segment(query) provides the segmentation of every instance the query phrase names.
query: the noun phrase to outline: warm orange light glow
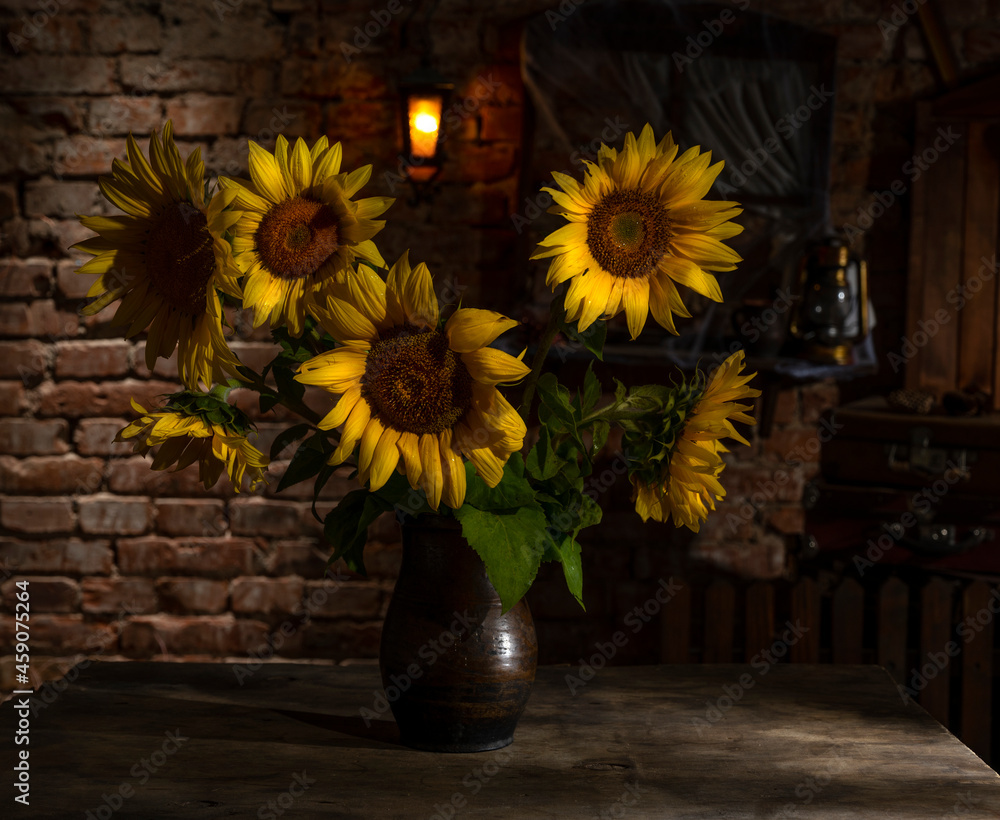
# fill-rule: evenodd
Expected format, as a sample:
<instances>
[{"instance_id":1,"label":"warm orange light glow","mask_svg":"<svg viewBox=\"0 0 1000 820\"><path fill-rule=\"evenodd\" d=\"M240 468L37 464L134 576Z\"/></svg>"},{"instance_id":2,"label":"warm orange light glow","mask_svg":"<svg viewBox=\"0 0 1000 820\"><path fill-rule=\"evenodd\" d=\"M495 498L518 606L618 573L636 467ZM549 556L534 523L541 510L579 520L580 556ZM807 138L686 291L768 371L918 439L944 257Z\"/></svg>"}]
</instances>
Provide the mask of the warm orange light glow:
<instances>
[{"instance_id":1,"label":"warm orange light glow","mask_svg":"<svg viewBox=\"0 0 1000 820\"><path fill-rule=\"evenodd\" d=\"M409 97L408 104L408 113L411 155L415 158L431 159L436 152L442 107L442 98L438 96Z\"/></svg>"},{"instance_id":2,"label":"warm orange light glow","mask_svg":"<svg viewBox=\"0 0 1000 820\"><path fill-rule=\"evenodd\" d=\"M438 121L433 115L425 113L420 113L415 117L414 124L417 130L427 133L434 133L438 128Z\"/></svg>"}]
</instances>

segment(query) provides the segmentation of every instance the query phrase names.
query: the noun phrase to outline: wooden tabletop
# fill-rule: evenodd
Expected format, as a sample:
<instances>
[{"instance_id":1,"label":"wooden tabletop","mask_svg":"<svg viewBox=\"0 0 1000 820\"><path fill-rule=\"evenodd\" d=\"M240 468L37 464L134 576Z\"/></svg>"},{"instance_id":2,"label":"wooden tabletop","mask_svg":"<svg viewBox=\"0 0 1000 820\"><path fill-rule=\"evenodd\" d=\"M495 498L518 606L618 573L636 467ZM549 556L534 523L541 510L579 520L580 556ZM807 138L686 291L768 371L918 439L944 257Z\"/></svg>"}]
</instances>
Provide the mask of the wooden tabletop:
<instances>
[{"instance_id":1,"label":"wooden tabletop","mask_svg":"<svg viewBox=\"0 0 1000 820\"><path fill-rule=\"evenodd\" d=\"M46 689L49 705L36 693L28 745L17 745L19 695L0 707L0 816L7 818L366 818L712 818L969 818L1000 818L1000 777L913 702L905 704L887 674L878 667L697 665L605 668L588 682L567 680L579 668L543 667L512 747L482 754L443 755L409 750L396 744L392 717L381 709L378 669L373 666L265 665L239 682L231 664L94 663L61 689ZM29 750L30 806L13 803L12 772L22 750Z\"/></svg>"}]
</instances>

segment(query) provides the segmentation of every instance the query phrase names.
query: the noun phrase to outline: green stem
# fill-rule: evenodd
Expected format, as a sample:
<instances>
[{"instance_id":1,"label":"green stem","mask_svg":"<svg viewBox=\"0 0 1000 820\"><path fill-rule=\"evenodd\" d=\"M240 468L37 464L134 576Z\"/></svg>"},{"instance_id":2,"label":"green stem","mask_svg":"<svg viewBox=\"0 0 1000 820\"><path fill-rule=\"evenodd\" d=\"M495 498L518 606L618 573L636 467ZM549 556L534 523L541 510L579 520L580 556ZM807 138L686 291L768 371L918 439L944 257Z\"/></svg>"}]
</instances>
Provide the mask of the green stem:
<instances>
[{"instance_id":1,"label":"green stem","mask_svg":"<svg viewBox=\"0 0 1000 820\"><path fill-rule=\"evenodd\" d=\"M553 341L558 333L565 314L562 296L557 296L553 302L550 310L548 322L535 354L532 365L532 369L525 382L525 389L519 412L527 424L537 383L545 363L547 355Z\"/></svg>"},{"instance_id":2,"label":"green stem","mask_svg":"<svg viewBox=\"0 0 1000 820\"><path fill-rule=\"evenodd\" d=\"M290 410L296 413L315 426L322 420L322 416L300 401L283 395L279 392L273 391L265 382L262 376L244 365L241 374L250 374L250 386L259 393L265 391L277 393L280 403Z\"/></svg>"}]
</instances>

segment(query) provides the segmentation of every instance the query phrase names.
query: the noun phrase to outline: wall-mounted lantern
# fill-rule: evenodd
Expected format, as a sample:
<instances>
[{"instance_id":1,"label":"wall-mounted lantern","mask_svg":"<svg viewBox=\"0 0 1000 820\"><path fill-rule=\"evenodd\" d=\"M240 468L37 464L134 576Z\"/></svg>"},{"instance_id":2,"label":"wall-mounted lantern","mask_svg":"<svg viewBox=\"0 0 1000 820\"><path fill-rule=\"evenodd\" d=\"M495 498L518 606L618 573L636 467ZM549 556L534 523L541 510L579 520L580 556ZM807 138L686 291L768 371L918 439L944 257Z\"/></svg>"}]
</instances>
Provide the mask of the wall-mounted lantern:
<instances>
[{"instance_id":1,"label":"wall-mounted lantern","mask_svg":"<svg viewBox=\"0 0 1000 820\"><path fill-rule=\"evenodd\" d=\"M429 67L422 67L399 82L401 101L403 152L407 177L415 191L410 204L416 204L423 200L429 200L430 184L439 174L444 163L442 120L447 103L454 86Z\"/></svg>"}]
</instances>

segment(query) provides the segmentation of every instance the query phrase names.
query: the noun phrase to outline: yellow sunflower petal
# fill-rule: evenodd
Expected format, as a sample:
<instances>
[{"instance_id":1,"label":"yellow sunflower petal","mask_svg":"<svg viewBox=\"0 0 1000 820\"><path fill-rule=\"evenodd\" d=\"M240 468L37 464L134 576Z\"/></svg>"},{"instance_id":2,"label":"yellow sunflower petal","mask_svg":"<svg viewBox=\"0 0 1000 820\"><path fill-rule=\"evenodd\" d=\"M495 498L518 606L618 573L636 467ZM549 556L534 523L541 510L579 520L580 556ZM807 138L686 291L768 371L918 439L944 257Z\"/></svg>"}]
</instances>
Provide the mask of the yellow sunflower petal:
<instances>
[{"instance_id":1,"label":"yellow sunflower petal","mask_svg":"<svg viewBox=\"0 0 1000 820\"><path fill-rule=\"evenodd\" d=\"M445 326L445 332L448 336L450 348L458 353L467 353L489 345L501 334L519 324L518 322L493 311L478 309L459 309L450 317Z\"/></svg>"}]
</instances>

